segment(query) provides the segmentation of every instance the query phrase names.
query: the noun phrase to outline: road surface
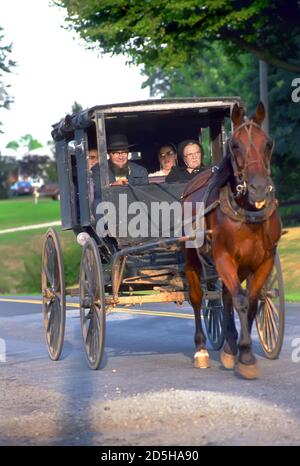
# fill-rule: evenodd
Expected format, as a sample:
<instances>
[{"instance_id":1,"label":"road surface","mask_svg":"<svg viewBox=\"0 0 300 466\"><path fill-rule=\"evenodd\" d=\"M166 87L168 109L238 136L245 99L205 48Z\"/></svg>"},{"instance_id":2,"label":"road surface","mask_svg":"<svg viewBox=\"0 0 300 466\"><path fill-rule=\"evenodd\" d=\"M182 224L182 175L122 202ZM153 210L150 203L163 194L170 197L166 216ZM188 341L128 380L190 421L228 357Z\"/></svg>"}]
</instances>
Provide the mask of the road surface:
<instances>
[{"instance_id":1,"label":"road surface","mask_svg":"<svg viewBox=\"0 0 300 466\"><path fill-rule=\"evenodd\" d=\"M192 364L194 323L189 305L178 308L173 304L139 306L134 313L123 308L121 313L113 313L108 316L105 355L102 369L94 372L88 369L82 348L80 322L78 309L69 306L65 342L61 361L55 362L49 360L45 344L39 297L17 297L18 303L0 301L0 372L0 445L254 445L300 445L300 360L300 318L300 305L287 304L287 319L284 346L279 360L271 361L264 358L254 333L254 346L262 373L261 380L247 381L220 367L218 352L211 351L211 368L205 370L195 369ZM176 312L185 315L176 318Z\"/></svg>"}]
</instances>

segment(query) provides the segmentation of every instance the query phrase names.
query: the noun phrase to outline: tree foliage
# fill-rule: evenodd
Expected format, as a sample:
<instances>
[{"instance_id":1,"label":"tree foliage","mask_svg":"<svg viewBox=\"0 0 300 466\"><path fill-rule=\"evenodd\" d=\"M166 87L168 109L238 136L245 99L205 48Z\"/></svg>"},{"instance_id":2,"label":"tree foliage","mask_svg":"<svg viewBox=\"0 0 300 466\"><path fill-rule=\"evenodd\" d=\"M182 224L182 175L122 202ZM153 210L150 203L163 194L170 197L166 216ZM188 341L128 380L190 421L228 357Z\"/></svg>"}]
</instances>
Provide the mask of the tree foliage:
<instances>
[{"instance_id":1,"label":"tree foliage","mask_svg":"<svg viewBox=\"0 0 300 466\"><path fill-rule=\"evenodd\" d=\"M17 140L10 141L6 146L6 148L8 148L12 149L16 151L24 148L27 152L31 151L35 149L41 148L43 147L42 143L41 143L30 134L27 134L23 136L17 141Z\"/></svg>"},{"instance_id":2,"label":"tree foliage","mask_svg":"<svg viewBox=\"0 0 300 466\"><path fill-rule=\"evenodd\" d=\"M175 97L226 96L232 96L236 95L241 96L248 108L254 108L259 98L259 93L258 62L251 54L242 54L233 62L224 52L223 47L219 44L215 44L210 48L205 50L192 62L180 67L175 67L171 70L166 70L153 66L146 66L143 71L143 75L147 78L142 87L149 87L151 96Z\"/></svg>"},{"instance_id":3,"label":"tree foliage","mask_svg":"<svg viewBox=\"0 0 300 466\"><path fill-rule=\"evenodd\" d=\"M99 45L103 52L128 55L132 62L162 68L177 67L186 64L195 59L214 42L221 42L228 55L233 59L239 52L250 52L273 66L293 72L300 72L300 0L223 0L101 0L101 2L93 0L53 0L55 4L67 8L67 24L91 44Z\"/></svg>"},{"instance_id":4,"label":"tree foliage","mask_svg":"<svg viewBox=\"0 0 300 466\"><path fill-rule=\"evenodd\" d=\"M83 106L79 103L76 101L74 101L74 102L71 109L71 114L78 113L83 110Z\"/></svg>"},{"instance_id":5,"label":"tree foliage","mask_svg":"<svg viewBox=\"0 0 300 466\"><path fill-rule=\"evenodd\" d=\"M12 98L9 94L7 90L8 90L9 86L5 86L4 80L3 79L7 73L11 72L11 68L15 67L15 62L9 58L12 50L12 44L7 45L6 43L4 46L4 38L3 29L0 25L0 109L4 108L8 109L11 102L12 102ZM0 127L1 134L2 132ZM0 125L1 127L1 120Z\"/></svg>"},{"instance_id":6,"label":"tree foliage","mask_svg":"<svg viewBox=\"0 0 300 466\"><path fill-rule=\"evenodd\" d=\"M0 157L0 199L7 198L9 193L9 188L11 184L12 180L16 179L18 169L17 162L7 157L1 157L1 154Z\"/></svg>"},{"instance_id":7,"label":"tree foliage","mask_svg":"<svg viewBox=\"0 0 300 466\"><path fill-rule=\"evenodd\" d=\"M254 56L249 54L240 55L238 61L232 62L227 56L223 54L220 45L215 45L210 49L205 51L200 58L189 64L168 72L156 67L145 67L144 74L147 78L143 86L150 86L151 96L160 95L164 97L180 97L237 95L241 96L248 114L251 114L259 100L259 89L258 62ZM268 72L269 103L270 134L276 141L273 157L272 170L274 179L280 199L287 199L295 196L299 198L300 174L300 103L294 103L291 99L292 88L291 83L295 75L284 70L275 68L270 66Z\"/></svg>"},{"instance_id":8,"label":"tree foliage","mask_svg":"<svg viewBox=\"0 0 300 466\"><path fill-rule=\"evenodd\" d=\"M300 72L300 0L103 0L99 1L93 0L53 0L55 4L67 9L67 26L77 32L93 47L99 46L103 53L126 54L131 62L144 65L145 87L149 85L151 94L173 97L240 95L248 109L254 108L258 100L258 58L269 63L269 94L270 132L276 141L273 163L275 181L281 197L289 197L300 184L300 153L299 149L300 131L300 103L291 103L291 82Z\"/></svg>"},{"instance_id":9,"label":"tree foliage","mask_svg":"<svg viewBox=\"0 0 300 466\"><path fill-rule=\"evenodd\" d=\"M295 197L299 199L300 173L300 103L291 102L291 82L295 76L288 72L270 67L268 80L269 82L269 104L270 126L270 132L275 141L275 147L273 157L273 173L276 185L281 199Z\"/></svg>"}]
</instances>

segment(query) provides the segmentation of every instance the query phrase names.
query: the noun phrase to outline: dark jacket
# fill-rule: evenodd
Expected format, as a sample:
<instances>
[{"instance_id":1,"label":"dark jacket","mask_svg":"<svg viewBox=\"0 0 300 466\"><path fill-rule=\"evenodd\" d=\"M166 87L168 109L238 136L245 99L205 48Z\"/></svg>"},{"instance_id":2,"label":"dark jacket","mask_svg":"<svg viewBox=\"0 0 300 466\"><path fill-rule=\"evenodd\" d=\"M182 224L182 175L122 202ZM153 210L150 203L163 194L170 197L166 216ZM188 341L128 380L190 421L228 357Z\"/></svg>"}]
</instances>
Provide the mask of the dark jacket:
<instances>
[{"instance_id":1,"label":"dark jacket","mask_svg":"<svg viewBox=\"0 0 300 466\"><path fill-rule=\"evenodd\" d=\"M128 161L128 183L132 185L148 184L148 174L147 170L143 167L133 162ZM112 170L110 162L108 162L109 172L109 182L111 183L117 180Z\"/></svg>"},{"instance_id":2,"label":"dark jacket","mask_svg":"<svg viewBox=\"0 0 300 466\"><path fill-rule=\"evenodd\" d=\"M187 182L192 179L195 175L206 169L206 167L201 166L194 169L191 173L189 172L188 171L186 166L174 166L168 176L166 177L165 181L169 183L176 182Z\"/></svg>"},{"instance_id":3,"label":"dark jacket","mask_svg":"<svg viewBox=\"0 0 300 466\"><path fill-rule=\"evenodd\" d=\"M143 167L139 165L132 162L128 162L129 169L128 180L129 184L133 185L148 184L148 174L147 170ZM92 178L94 187L93 192L93 198L101 199L100 168L99 164L95 164L91 171L92 173ZM109 175L109 183L116 181L116 179L111 169L110 170L110 164L108 165L109 169L108 171Z\"/></svg>"}]
</instances>

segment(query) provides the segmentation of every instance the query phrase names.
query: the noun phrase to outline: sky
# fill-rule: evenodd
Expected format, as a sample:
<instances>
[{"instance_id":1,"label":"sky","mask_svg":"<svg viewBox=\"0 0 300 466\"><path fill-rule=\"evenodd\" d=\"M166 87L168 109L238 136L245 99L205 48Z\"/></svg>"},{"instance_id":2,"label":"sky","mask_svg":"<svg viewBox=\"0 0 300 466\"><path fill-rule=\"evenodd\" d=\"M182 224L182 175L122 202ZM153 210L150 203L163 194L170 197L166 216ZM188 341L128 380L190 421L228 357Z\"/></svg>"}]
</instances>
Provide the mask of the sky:
<instances>
[{"instance_id":1,"label":"sky","mask_svg":"<svg viewBox=\"0 0 300 466\"><path fill-rule=\"evenodd\" d=\"M63 29L65 11L50 5L49 0L0 0L0 26L4 29L5 43L13 43L13 50L9 57L18 63L12 73L4 78L6 84L12 84L9 92L15 99L9 111L0 109L0 119L4 133L0 135L0 153L4 154L6 144L12 140L17 140L25 134L30 134L44 144L51 139L51 125L70 112L75 100L85 108L100 104L140 100L149 98L149 90L140 88L144 79L137 67L126 65L126 57L100 57L98 52L86 49L84 42L72 32Z\"/></svg>"}]
</instances>

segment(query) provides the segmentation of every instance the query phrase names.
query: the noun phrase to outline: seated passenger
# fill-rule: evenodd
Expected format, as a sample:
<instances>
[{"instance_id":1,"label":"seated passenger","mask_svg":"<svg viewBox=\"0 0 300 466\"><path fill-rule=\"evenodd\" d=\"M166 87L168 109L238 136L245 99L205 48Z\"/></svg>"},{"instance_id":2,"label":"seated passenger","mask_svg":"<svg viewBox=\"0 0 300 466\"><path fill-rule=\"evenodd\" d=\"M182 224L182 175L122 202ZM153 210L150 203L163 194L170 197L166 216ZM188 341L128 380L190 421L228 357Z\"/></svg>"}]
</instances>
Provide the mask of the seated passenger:
<instances>
[{"instance_id":1,"label":"seated passenger","mask_svg":"<svg viewBox=\"0 0 300 466\"><path fill-rule=\"evenodd\" d=\"M110 185L115 185L130 184L134 185L143 184L148 184L148 174L145 168L132 162L128 162L129 145L126 136L122 135L112 135L108 143L108 155L109 153L108 167L109 181ZM93 199L101 199L100 167L97 157L96 163L89 169L91 171L93 183ZM92 162L88 161L89 168ZM89 152L89 159L90 157L91 149Z\"/></svg>"},{"instance_id":2,"label":"seated passenger","mask_svg":"<svg viewBox=\"0 0 300 466\"><path fill-rule=\"evenodd\" d=\"M149 174L149 176L165 176L169 175L170 172L173 167L176 166L177 162L177 152L175 146L172 144L168 144L161 146L158 152L158 156L160 164L160 170L153 173Z\"/></svg>"},{"instance_id":3,"label":"seated passenger","mask_svg":"<svg viewBox=\"0 0 300 466\"><path fill-rule=\"evenodd\" d=\"M202 164L202 160L204 153L202 145L198 141L191 139L189 139L182 142L178 145L178 153L183 159L185 166L174 166L169 174L166 178L166 182L187 181L191 180L194 176L205 169L204 165Z\"/></svg>"},{"instance_id":4,"label":"seated passenger","mask_svg":"<svg viewBox=\"0 0 300 466\"><path fill-rule=\"evenodd\" d=\"M87 163L88 161L88 170L91 171L92 171L92 168L97 164L98 160L98 152L96 148L91 148L88 152L88 158Z\"/></svg>"},{"instance_id":5,"label":"seated passenger","mask_svg":"<svg viewBox=\"0 0 300 466\"><path fill-rule=\"evenodd\" d=\"M130 184L134 185L141 184L148 184L148 173L145 168L128 160L129 148L133 146L128 144L127 135L120 134L113 134L109 139L107 147L109 158L108 164L109 170L109 180L111 185L115 185Z\"/></svg>"}]
</instances>

